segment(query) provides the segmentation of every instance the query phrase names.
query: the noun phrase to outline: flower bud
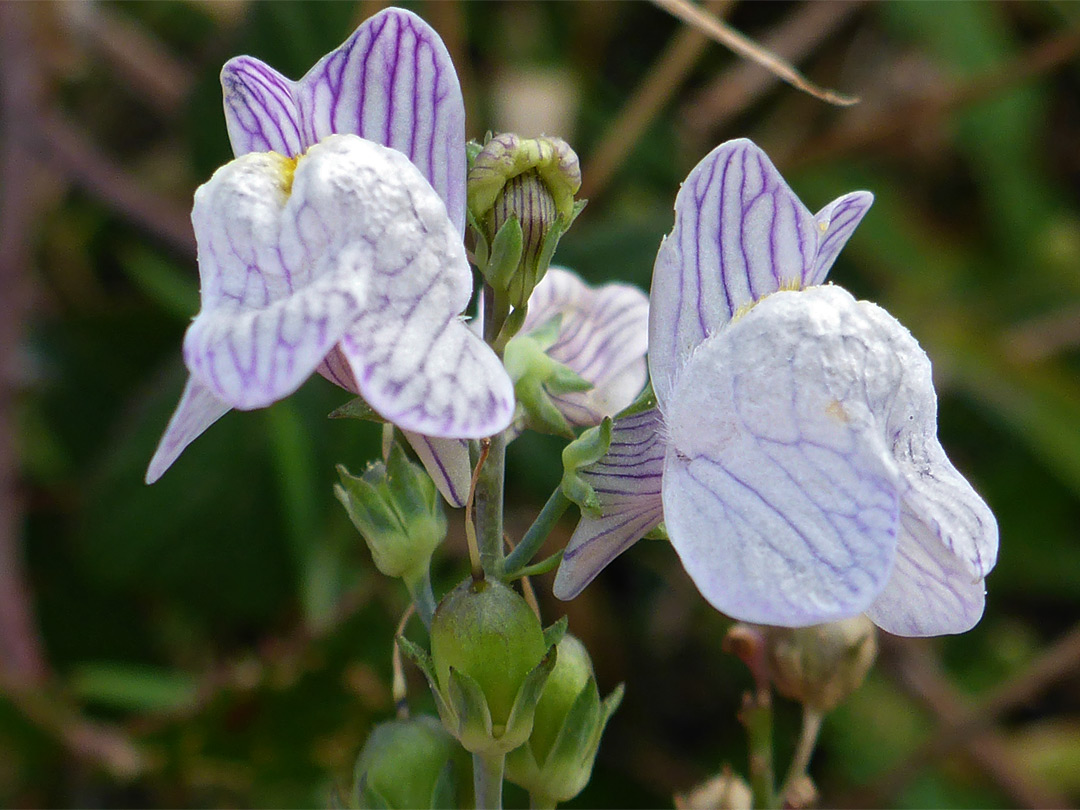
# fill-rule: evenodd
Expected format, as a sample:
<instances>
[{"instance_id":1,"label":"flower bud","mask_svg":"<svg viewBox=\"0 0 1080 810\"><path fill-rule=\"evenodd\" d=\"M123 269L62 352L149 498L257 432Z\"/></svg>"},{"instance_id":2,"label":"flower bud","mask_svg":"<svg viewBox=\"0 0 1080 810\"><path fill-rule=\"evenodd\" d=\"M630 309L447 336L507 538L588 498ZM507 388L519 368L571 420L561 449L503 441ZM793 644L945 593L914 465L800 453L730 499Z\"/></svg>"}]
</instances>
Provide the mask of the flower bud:
<instances>
[{"instance_id":1,"label":"flower bud","mask_svg":"<svg viewBox=\"0 0 1080 810\"><path fill-rule=\"evenodd\" d=\"M361 808L389 808L393 810L458 806L457 787L468 783L468 758L435 717L422 715L408 720L394 720L375 726L363 748L355 765L354 804Z\"/></svg>"},{"instance_id":2,"label":"flower bud","mask_svg":"<svg viewBox=\"0 0 1080 810\"><path fill-rule=\"evenodd\" d=\"M532 731L535 708L546 680L556 662L555 646L566 625L559 622L545 632L527 603L513 589L499 581L468 579L444 597L436 610L430 627L431 655L402 636L397 640L403 651L421 668L427 679L445 727L471 752L481 754L504 754L521 745Z\"/></svg>"},{"instance_id":3,"label":"flower bud","mask_svg":"<svg viewBox=\"0 0 1080 810\"><path fill-rule=\"evenodd\" d=\"M565 141L555 138L524 139L506 132L489 140L475 157L468 172L467 201L476 241L475 257L489 285L507 294L511 305L516 308L524 306L536 284L543 277L559 240L581 208L573 199L581 184L580 168L577 156Z\"/></svg>"},{"instance_id":4,"label":"flower bud","mask_svg":"<svg viewBox=\"0 0 1080 810\"><path fill-rule=\"evenodd\" d=\"M860 615L839 621L802 628L764 627L766 651L773 683L781 694L823 714L834 709L862 683L876 656L876 629L866 616Z\"/></svg>"},{"instance_id":5,"label":"flower bud","mask_svg":"<svg viewBox=\"0 0 1080 810\"><path fill-rule=\"evenodd\" d=\"M583 644L575 637L566 634L557 645L558 655L555 666L545 685L536 709L533 730L526 744L510 753L506 761L506 778L529 790L536 804L540 796L549 803L566 801L577 795L589 781L603 729L622 699L621 685L601 704L590 658Z\"/></svg>"},{"instance_id":6,"label":"flower bud","mask_svg":"<svg viewBox=\"0 0 1080 810\"><path fill-rule=\"evenodd\" d=\"M446 535L447 525L438 493L434 483L421 467L409 461L400 445L393 443L386 464L380 461L371 463L360 477L351 475L341 464L337 467L341 482L334 487L335 494L366 541L376 566L383 574L411 581L427 571L433 552Z\"/></svg>"}]
</instances>

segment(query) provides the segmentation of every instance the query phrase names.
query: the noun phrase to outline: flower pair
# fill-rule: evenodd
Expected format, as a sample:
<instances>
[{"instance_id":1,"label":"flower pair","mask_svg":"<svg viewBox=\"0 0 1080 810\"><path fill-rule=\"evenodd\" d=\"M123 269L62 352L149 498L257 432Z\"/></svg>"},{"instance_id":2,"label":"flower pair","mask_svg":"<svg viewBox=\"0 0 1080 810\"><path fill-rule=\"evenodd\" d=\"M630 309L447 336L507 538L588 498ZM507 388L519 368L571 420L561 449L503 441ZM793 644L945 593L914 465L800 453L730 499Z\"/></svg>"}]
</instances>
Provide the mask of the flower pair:
<instances>
[{"instance_id":1,"label":"flower pair","mask_svg":"<svg viewBox=\"0 0 1080 810\"><path fill-rule=\"evenodd\" d=\"M902 635L933 635L966 631L978 621L984 606L984 579L997 558L997 524L985 503L950 463L936 437L936 403L929 360L908 331L882 309L823 282L838 253L873 202L868 192L848 193L813 215L802 205L764 153L748 140L735 140L716 148L689 174L676 200L674 229L661 245L655 264L650 303L649 367L656 404L615 419L606 455L576 472L595 494L568 546L554 586L557 597L572 598L615 556L662 522L686 570L708 602L734 618L769 625L805 626L866 612L881 628Z\"/></svg>"}]
</instances>

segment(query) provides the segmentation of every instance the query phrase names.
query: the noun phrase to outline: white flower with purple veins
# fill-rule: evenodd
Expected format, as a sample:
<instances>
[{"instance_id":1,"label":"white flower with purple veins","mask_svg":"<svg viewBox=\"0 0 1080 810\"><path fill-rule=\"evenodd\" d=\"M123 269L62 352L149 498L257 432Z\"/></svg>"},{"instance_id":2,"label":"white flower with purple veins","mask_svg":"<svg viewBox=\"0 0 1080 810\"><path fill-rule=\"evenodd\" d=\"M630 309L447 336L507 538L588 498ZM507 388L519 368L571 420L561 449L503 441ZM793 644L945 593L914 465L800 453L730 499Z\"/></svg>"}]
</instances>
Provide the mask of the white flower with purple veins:
<instances>
[{"instance_id":1,"label":"white flower with purple veins","mask_svg":"<svg viewBox=\"0 0 1080 810\"><path fill-rule=\"evenodd\" d=\"M508 358L514 343L539 333L558 318L558 326L553 342L543 350L549 358L566 367L592 386L589 390L547 394L554 405L571 426L593 426L631 404L647 381L646 359L649 300L641 290L629 284L611 283L592 288L571 271L551 266L530 295L527 315L520 332L507 347ZM467 497L472 471L466 442L441 440L412 443L423 460L426 447L433 447L437 455L424 461L450 505L463 506ZM510 436L516 436L521 424L516 424Z\"/></svg>"},{"instance_id":2,"label":"white flower with purple veins","mask_svg":"<svg viewBox=\"0 0 1080 810\"><path fill-rule=\"evenodd\" d=\"M748 140L720 145L691 172L677 196L675 226L657 253L651 297L649 365L657 406L616 422L608 455L580 472L600 500L599 515L585 514L568 546L554 587L557 597L572 598L616 555L663 520L671 542L702 595L720 611L737 619L770 625L804 626L864 613L887 632L916 636L963 632L978 622L984 607L984 579L996 561L999 531L990 509L948 460L936 436L936 403L929 360L908 331L885 311L823 281L836 256L872 203L869 192L846 194L813 216L795 196L764 153Z\"/></svg>"},{"instance_id":3,"label":"white flower with purple veins","mask_svg":"<svg viewBox=\"0 0 1080 810\"><path fill-rule=\"evenodd\" d=\"M256 59L238 56L222 69L227 127L237 159L218 170L196 193L192 219L198 245L202 306L184 338L184 358L191 376L147 473L148 483L158 479L186 446L228 410L263 408L293 392L315 371L365 398L374 410L419 441L485 437L506 428L514 412L512 385L496 355L459 318L472 294L472 276L463 245L465 210L464 110L459 84L445 46L429 26L410 12L390 8L365 22L341 47L324 57L300 81L292 82Z\"/></svg>"},{"instance_id":4,"label":"white flower with purple veins","mask_svg":"<svg viewBox=\"0 0 1080 810\"><path fill-rule=\"evenodd\" d=\"M533 290L521 334L526 335L543 327L555 318L560 318L557 336L545 352L554 360L572 370L593 385L589 390L552 395L553 403L572 426L590 426L598 424L604 417L613 415L631 404L644 387L647 380L646 355L648 336L648 297L637 288L629 284L609 283L594 288L586 284L574 272L552 266Z\"/></svg>"}]
</instances>

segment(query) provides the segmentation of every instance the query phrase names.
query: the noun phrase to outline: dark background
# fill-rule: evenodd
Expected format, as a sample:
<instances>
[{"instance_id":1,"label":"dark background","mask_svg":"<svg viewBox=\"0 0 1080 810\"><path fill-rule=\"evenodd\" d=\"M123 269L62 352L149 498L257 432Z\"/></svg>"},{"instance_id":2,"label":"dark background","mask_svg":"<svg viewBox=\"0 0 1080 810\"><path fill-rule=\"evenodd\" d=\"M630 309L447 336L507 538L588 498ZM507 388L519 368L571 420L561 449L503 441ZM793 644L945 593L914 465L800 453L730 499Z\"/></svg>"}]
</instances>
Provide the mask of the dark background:
<instances>
[{"instance_id":1,"label":"dark background","mask_svg":"<svg viewBox=\"0 0 1080 810\"><path fill-rule=\"evenodd\" d=\"M198 304L194 242L187 216L194 188L230 157L217 75L227 57L249 52L296 78L380 6L369 3L6 3L0 11L0 806L303 806L321 804L347 779L370 725L391 717L390 638L406 601L398 583L382 579L330 491L337 461L357 470L379 451L376 426L325 419L348 396L319 378L268 411L229 414L186 452L159 484L146 488L141 477L183 385L180 339ZM557 127L581 155L589 207L561 245L556 259L595 281L625 278L647 288L657 244L670 225L677 184L707 151L727 137L750 136L768 151L812 210L851 189L870 188L878 200L831 273L831 280L881 304L910 328L934 361L943 444L999 516L1002 548L982 624L962 637L917 641L882 638L882 656L864 687L828 719L812 770L825 805L975 807L1063 805L1080 801L1080 5L1059 2L713 3L734 26L789 58L816 81L863 99L840 109L792 89L646 3L428 3L409 4L442 33L461 72L472 138L488 129ZM552 601L549 577L536 582L547 621L565 613L593 654L602 693L626 680L626 699L608 729L592 783L573 806L659 806L728 763L745 770L745 747L735 713L750 676L719 648L728 623L701 600L666 544L645 541L617 561L573 604ZM519 536L559 478L559 442L527 434L510 449L509 530ZM445 590L466 571L459 513L436 571L436 591ZM777 751L783 762L797 734L797 707L779 703ZM430 706L425 688L411 671L411 703ZM520 100L545 117L527 122L510 117ZM552 549L573 529L568 516Z\"/></svg>"}]
</instances>

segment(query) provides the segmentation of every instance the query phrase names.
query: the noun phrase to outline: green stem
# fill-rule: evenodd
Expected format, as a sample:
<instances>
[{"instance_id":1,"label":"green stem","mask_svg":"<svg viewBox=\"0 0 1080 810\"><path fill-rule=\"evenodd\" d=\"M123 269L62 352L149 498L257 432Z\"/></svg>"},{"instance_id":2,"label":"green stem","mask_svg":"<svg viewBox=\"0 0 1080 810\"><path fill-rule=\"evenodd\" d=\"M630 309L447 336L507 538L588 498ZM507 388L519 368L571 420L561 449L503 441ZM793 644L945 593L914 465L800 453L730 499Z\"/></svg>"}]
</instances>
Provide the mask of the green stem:
<instances>
[{"instance_id":1,"label":"green stem","mask_svg":"<svg viewBox=\"0 0 1080 810\"><path fill-rule=\"evenodd\" d=\"M501 433L491 437L488 455L478 475L475 493L475 516L477 539L481 566L486 575L498 579L503 567L503 502L505 467L506 435Z\"/></svg>"},{"instance_id":2,"label":"green stem","mask_svg":"<svg viewBox=\"0 0 1080 810\"><path fill-rule=\"evenodd\" d=\"M783 801L798 779L806 775L808 771L809 763L816 745L824 716L822 712L804 706L801 734L795 752L779 794L779 799Z\"/></svg>"},{"instance_id":3,"label":"green stem","mask_svg":"<svg viewBox=\"0 0 1080 810\"><path fill-rule=\"evenodd\" d=\"M435 602L430 577L430 569L426 564L416 575L407 575L403 578L415 605L417 614L426 627L430 627L431 621L435 608Z\"/></svg>"},{"instance_id":4,"label":"green stem","mask_svg":"<svg viewBox=\"0 0 1080 810\"><path fill-rule=\"evenodd\" d=\"M533 559L561 517L572 503L563 493L560 486L551 495L539 514L520 542L506 558L503 569L505 579L512 579Z\"/></svg>"},{"instance_id":5,"label":"green stem","mask_svg":"<svg viewBox=\"0 0 1080 810\"><path fill-rule=\"evenodd\" d=\"M530 806L531 810L553 810L558 805L554 798L545 794L538 792L530 792Z\"/></svg>"},{"instance_id":6,"label":"green stem","mask_svg":"<svg viewBox=\"0 0 1080 810\"><path fill-rule=\"evenodd\" d=\"M779 807L774 790L774 772L772 742L773 716L770 691L758 689L755 697L749 700L743 711L743 721L747 730L749 754L749 770L753 801L753 807L759 810L775 810Z\"/></svg>"},{"instance_id":7,"label":"green stem","mask_svg":"<svg viewBox=\"0 0 1080 810\"><path fill-rule=\"evenodd\" d=\"M474 790L477 810L501 810L502 804L502 793L505 758L504 754L485 755L474 753L473 758Z\"/></svg>"}]
</instances>

